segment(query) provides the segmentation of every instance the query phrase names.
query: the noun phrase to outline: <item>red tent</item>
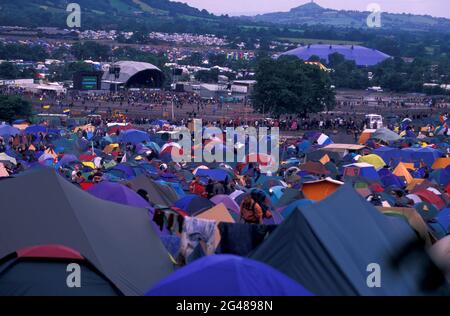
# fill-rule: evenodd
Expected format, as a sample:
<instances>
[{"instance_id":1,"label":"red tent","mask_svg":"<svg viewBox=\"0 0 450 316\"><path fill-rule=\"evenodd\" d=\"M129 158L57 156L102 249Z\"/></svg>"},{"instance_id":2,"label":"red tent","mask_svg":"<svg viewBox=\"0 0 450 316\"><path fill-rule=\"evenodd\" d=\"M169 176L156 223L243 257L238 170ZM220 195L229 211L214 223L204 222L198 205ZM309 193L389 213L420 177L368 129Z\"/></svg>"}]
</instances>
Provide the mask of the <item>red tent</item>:
<instances>
[{"instance_id":1,"label":"red tent","mask_svg":"<svg viewBox=\"0 0 450 316\"><path fill-rule=\"evenodd\" d=\"M445 203L439 196L432 192L428 190L423 190L413 193L420 197L423 201L430 203L437 207L439 209L440 209L444 208L446 204Z\"/></svg>"}]
</instances>

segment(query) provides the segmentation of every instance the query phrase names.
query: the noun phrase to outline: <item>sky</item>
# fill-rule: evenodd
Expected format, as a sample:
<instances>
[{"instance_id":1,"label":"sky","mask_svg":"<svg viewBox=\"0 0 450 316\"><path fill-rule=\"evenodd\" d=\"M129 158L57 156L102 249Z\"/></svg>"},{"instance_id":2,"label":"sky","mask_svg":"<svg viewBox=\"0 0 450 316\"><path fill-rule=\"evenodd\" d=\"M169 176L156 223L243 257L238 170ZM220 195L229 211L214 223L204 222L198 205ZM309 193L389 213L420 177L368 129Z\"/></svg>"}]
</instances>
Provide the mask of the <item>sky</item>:
<instances>
[{"instance_id":1,"label":"sky","mask_svg":"<svg viewBox=\"0 0 450 316\"><path fill-rule=\"evenodd\" d=\"M366 11L368 5L375 2L381 6L382 11L386 12L401 13L424 14L440 17L445 17L450 18L450 0L338 0L315 0L316 3L326 8L351 10ZM292 8L311 1L309 0L176 0L187 3L192 6L217 14L223 14L238 15L243 14L252 15L262 13L281 11L288 11Z\"/></svg>"}]
</instances>

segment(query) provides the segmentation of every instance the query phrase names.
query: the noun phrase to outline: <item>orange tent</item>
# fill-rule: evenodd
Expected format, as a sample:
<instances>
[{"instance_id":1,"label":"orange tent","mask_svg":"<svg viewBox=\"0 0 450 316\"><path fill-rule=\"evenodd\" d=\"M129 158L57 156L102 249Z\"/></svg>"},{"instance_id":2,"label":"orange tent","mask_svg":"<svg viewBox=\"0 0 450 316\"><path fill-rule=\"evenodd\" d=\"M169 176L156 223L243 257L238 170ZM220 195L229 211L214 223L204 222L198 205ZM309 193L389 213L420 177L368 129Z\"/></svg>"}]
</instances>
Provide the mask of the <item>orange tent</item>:
<instances>
[{"instance_id":1,"label":"orange tent","mask_svg":"<svg viewBox=\"0 0 450 316\"><path fill-rule=\"evenodd\" d=\"M406 164L402 163L399 163L395 169L394 168L393 174L399 177L404 177L406 181L407 184L411 183L413 181L413 177L408 170Z\"/></svg>"},{"instance_id":2,"label":"orange tent","mask_svg":"<svg viewBox=\"0 0 450 316\"><path fill-rule=\"evenodd\" d=\"M217 224L215 230L215 247L219 246L220 240L220 232L217 225L221 222L230 223L235 223L235 221L223 203L221 203L206 211L195 216L196 218L208 220L213 220L217 222Z\"/></svg>"},{"instance_id":3,"label":"orange tent","mask_svg":"<svg viewBox=\"0 0 450 316\"><path fill-rule=\"evenodd\" d=\"M424 180L425 179L421 179L415 178L410 182L409 182L406 188L407 191L410 192L417 186L421 184Z\"/></svg>"},{"instance_id":4,"label":"orange tent","mask_svg":"<svg viewBox=\"0 0 450 316\"><path fill-rule=\"evenodd\" d=\"M432 169L441 169L445 168L450 165L450 158L438 158L434 163L432 166Z\"/></svg>"},{"instance_id":5,"label":"orange tent","mask_svg":"<svg viewBox=\"0 0 450 316\"><path fill-rule=\"evenodd\" d=\"M360 136L359 141L358 143L362 145L363 145L370 139L372 135L376 130L375 130L368 129L364 130Z\"/></svg>"},{"instance_id":6,"label":"orange tent","mask_svg":"<svg viewBox=\"0 0 450 316\"><path fill-rule=\"evenodd\" d=\"M336 191L343 183L339 181L334 180L330 178L326 178L326 179L304 183L301 190L306 198L315 201L319 201L323 200Z\"/></svg>"}]
</instances>

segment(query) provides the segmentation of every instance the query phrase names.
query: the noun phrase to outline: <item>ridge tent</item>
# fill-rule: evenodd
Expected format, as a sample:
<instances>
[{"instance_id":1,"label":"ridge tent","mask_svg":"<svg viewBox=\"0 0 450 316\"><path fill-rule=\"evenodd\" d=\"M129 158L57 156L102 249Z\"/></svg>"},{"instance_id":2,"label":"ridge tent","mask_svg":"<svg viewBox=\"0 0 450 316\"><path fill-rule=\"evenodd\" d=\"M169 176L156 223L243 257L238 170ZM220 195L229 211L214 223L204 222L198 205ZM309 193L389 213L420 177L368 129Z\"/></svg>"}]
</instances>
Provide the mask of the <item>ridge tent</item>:
<instances>
[{"instance_id":1,"label":"ridge tent","mask_svg":"<svg viewBox=\"0 0 450 316\"><path fill-rule=\"evenodd\" d=\"M179 270L160 282L147 292L146 296L247 296L251 297L262 296L312 296L312 294L297 283L271 267L259 262L246 258L230 255L213 255L199 259Z\"/></svg>"},{"instance_id":2,"label":"ridge tent","mask_svg":"<svg viewBox=\"0 0 450 316\"><path fill-rule=\"evenodd\" d=\"M173 271L173 267L167 252L151 226L147 210L143 208L135 208L100 200L81 190L50 169L42 169L17 178L0 181L0 198L2 202L2 211L0 215L0 258L4 258L23 248L38 245L61 245L77 251L97 269L125 295L143 295L148 288ZM27 199L23 198L26 191ZM126 237L122 232L126 232Z\"/></svg>"},{"instance_id":3,"label":"ridge tent","mask_svg":"<svg viewBox=\"0 0 450 316\"><path fill-rule=\"evenodd\" d=\"M404 220L384 216L376 208L359 196L349 184L343 186L327 199L319 203L301 206L298 211L294 211L256 251L251 258L268 264L295 280L317 295L419 295L425 292L421 286L425 272L431 262L421 247L413 259L400 257L402 250L418 240L416 234ZM370 263L378 263L383 271L382 288L371 288L367 286L367 268Z\"/></svg>"},{"instance_id":4,"label":"ridge tent","mask_svg":"<svg viewBox=\"0 0 450 316\"><path fill-rule=\"evenodd\" d=\"M408 170L406 164L401 162L401 164L400 162L394 170L392 174L396 176L405 178L406 183L409 185L413 180L413 178L411 174Z\"/></svg>"}]
</instances>

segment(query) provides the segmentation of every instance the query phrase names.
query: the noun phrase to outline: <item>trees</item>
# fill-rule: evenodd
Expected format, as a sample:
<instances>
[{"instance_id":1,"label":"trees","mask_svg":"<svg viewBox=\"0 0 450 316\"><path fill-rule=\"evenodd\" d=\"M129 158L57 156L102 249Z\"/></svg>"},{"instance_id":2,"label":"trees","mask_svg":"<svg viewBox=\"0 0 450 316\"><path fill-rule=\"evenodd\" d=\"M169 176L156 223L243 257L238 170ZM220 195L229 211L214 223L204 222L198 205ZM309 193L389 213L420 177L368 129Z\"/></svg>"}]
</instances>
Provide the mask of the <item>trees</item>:
<instances>
[{"instance_id":1,"label":"trees","mask_svg":"<svg viewBox=\"0 0 450 316\"><path fill-rule=\"evenodd\" d=\"M19 70L14 64L8 62L4 62L0 64L0 79L17 79L19 76L20 71Z\"/></svg>"},{"instance_id":2,"label":"trees","mask_svg":"<svg viewBox=\"0 0 450 316\"><path fill-rule=\"evenodd\" d=\"M10 123L17 119L27 119L32 113L32 107L30 102L23 100L19 97L13 96L8 96L0 95L0 121L5 121Z\"/></svg>"},{"instance_id":3,"label":"trees","mask_svg":"<svg viewBox=\"0 0 450 316\"><path fill-rule=\"evenodd\" d=\"M346 60L344 56L338 53L334 53L329 55L329 59L328 66L333 69L331 76L332 81L334 85L338 88L365 89L369 86L369 82L367 72L362 69L357 67L356 63L354 61Z\"/></svg>"},{"instance_id":4,"label":"trees","mask_svg":"<svg viewBox=\"0 0 450 316\"><path fill-rule=\"evenodd\" d=\"M71 47L71 53L75 56L77 60L86 60L107 61L111 54L111 50L109 46L102 45L92 41L81 43L77 43Z\"/></svg>"},{"instance_id":5,"label":"trees","mask_svg":"<svg viewBox=\"0 0 450 316\"><path fill-rule=\"evenodd\" d=\"M256 77L257 83L254 90L253 97L253 106L258 112L270 114L277 118L283 114L298 114L304 117L309 113L316 113L325 110L329 110L333 108L335 103L335 95L331 87L329 75L313 65L307 65L302 61L295 57L286 56L275 60L268 58L262 58L258 63L256 69Z\"/></svg>"}]
</instances>

